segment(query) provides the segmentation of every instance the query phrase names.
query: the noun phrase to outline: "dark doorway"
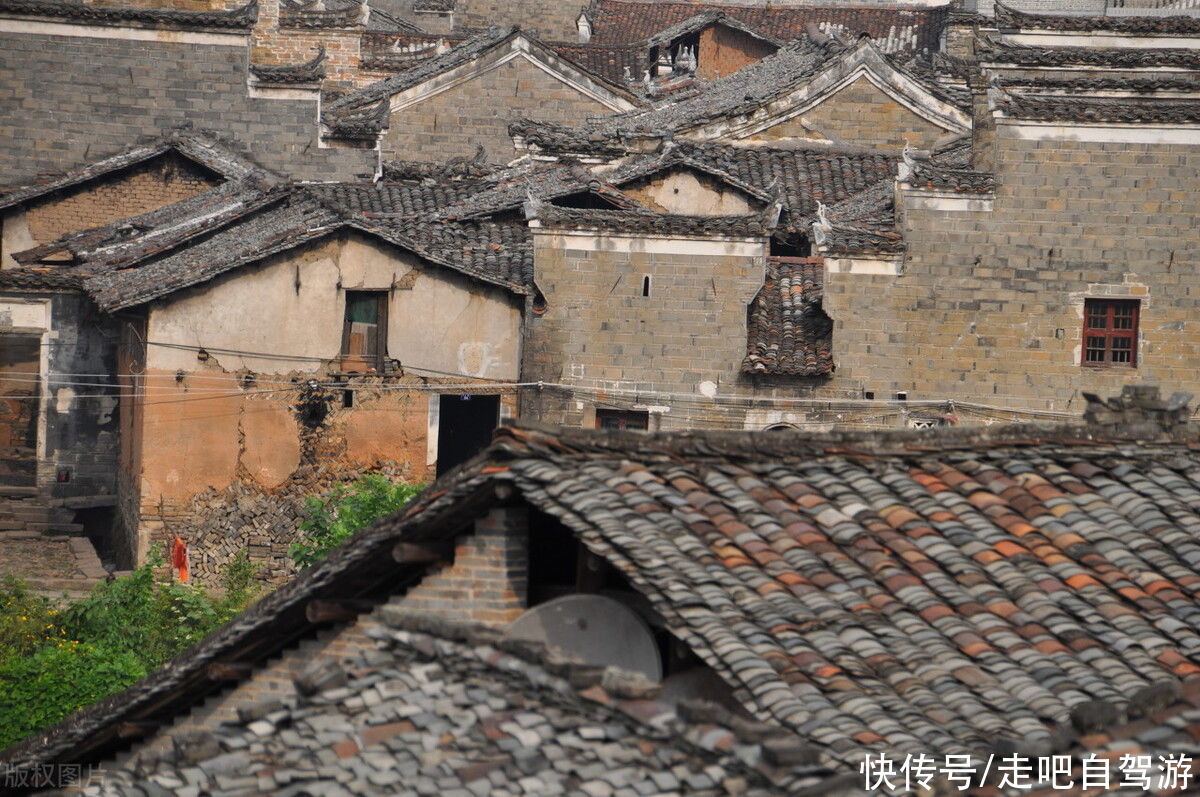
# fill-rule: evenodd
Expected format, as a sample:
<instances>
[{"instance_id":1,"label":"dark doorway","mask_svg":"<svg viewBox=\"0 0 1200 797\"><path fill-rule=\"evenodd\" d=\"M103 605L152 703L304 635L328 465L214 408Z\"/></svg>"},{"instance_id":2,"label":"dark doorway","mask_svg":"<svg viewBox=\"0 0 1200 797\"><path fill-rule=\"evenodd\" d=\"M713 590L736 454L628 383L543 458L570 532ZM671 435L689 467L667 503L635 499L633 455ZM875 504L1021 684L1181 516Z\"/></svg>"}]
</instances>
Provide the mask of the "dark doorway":
<instances>
[{"instance_id":1,"label":"dark doorway","mask_svg":"<svg viewBox=\"0 0 1200 797\"><path fill-rule=\"evenodd\" d=\"M8 487L36 487L37 460L36 455L41 350L40 336L35 335L0 333L0 485Z\"/></svg>"},{"instance_id":2,"label":"dark doorway","mask_svg":"<svg viewBox=\"0 0 1200 797\"><path fill-rule=\"evenodd\" d=\"M437 466L436 471L439 476L477 454L491 441L492 433L499 423L499 395L440 395Z\"/></svg>"}]
</instances>

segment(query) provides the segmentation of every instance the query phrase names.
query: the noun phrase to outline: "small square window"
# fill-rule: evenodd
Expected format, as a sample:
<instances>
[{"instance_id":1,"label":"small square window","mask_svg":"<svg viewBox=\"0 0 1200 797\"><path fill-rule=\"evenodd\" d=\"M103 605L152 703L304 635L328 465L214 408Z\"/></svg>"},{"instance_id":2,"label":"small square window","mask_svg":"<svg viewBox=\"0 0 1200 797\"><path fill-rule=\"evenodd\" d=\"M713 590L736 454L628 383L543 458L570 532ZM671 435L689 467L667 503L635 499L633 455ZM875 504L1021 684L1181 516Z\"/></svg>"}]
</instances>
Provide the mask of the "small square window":
<instances>
[{"instance_id":1,"label":"small square window","mask_svg":"<svg viewBox=\"0 0 1200 797\"><path fill-rule=\"evenodd\" d=\"M1136 365L1138 324L1141 303L1137 300L1085 299L1085 320L1083 334L1083 364L1087 366L1110 365Z\"/></svg>"},{"instance_id":2,"label":"small square window","mask_svg":"<svg viewBox=\"0 0 1200 797\"><path fill-rule=\"evenodd\" d=\"M608 409L596 409L596 429L625 430L649 430L649 413L644 411L616 410Z\"/></svg>"}]
</instances>

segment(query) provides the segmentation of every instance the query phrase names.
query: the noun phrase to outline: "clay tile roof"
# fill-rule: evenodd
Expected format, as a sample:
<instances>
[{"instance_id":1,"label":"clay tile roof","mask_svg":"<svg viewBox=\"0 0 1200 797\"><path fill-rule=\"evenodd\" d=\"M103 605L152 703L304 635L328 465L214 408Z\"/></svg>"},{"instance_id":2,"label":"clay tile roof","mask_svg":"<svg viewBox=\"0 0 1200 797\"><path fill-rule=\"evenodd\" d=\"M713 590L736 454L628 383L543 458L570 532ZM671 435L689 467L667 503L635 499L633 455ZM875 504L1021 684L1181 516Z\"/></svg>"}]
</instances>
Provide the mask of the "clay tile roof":
<instances>
[{"instance_id":1,"label":"clay tile roof","mask_svg":"<svg viewBox=\"0 0 1200 797\"><path fill-rule=\"evenodd\" d=\"M249 29L256 23L258 14L258 0L249 0L245 5L227 10L211 11L196 11L161 8L142 8L130 6L87 5L81 2L61 2L57 0L0 0L0 14L69 19L96 24L131 24L158 27L184 28Z\"/></svg>"},{"instance_id":2,"label":"clay tile roof","mask_svg":"<svg viewBox=\"0 0 1200 797\"><path fill-rule=\"evenodd\" d=\"M503 213L522 207L530 195L537 199L550 201L577 194L589 192L603 197L616 207L629 209L640 207L637 203L594 175L583 166L569 162L550 162L526 161L511 167L498 169L477 183L475 191L441 208L436 217L440 219L472 219Z\"/></svg>"},{"instance_id":3,"label":"clay tile roof","mask_svg":"<svg viewBox=\"0 0 1200 797\"><path fill-rule=\"evenodd\" d=\"M994 6L994 25L1001 29L1032 29L1079 32L1101 31L1136 34L1200 35L1200 17L1190 14L1165 14L1161 12L1153 15L1135 16L1120 16L1081 14L1066 15L1035 13L1018 10L997 2Z\"/></svg>"},{"instance_id":4,"label":"clay tile roof","mask_svg":"<svg viewBox=\"0 0 1200 797\"><path fill-rule=\"evenodd\" d=\"M364 69L395 71L408 70L437 56L454 44L464 41L462 37L430 35L417 31L383 32L371 30L361 36L361 62ZM372 20L377 12L372 8Z\"/></svg>"},{"instance_id":5,"label":"clay tile roof","mask_svg":"<svg viewBox=\"0 0 1200 797\"><path fill-rule=\"evenodd\" d=\"M620 86L626 85L626 69L633 80L641 80L644 70L648 68L648 50L642 45L613 45L595 44L590 43L552 43L548 45L557 53L588 71L601 76L610 82Z\"/></svg>"},{"instance_id":6,"label":"clay tile roof","mask_svg":"<svg viewBox=\"0 0 1200 797\"><path fill-rule=\"evenodd\" d=\"M302 63L291 65L261 65L251 64L249 68L260 83L279 84L283 85L290 84L320 82L325 76L324 64L326 59L326 52L323 45L319 45L316 54L310 59Z\"/></svg>"},{"instance_id":7,"label":"clay tile roof","mask_svg":"<svg viewBox=\"0 0 1200 797\"><path fill-rule=\"evenodd\" d=\"M904 240L896 225L894 210L894 181L890 178L879 182L861 192L830 206L827 212L829 224L824 226L817 222L813 228L818 246L824 254L843 255L895 255L905 251Z\"/></svg>"},{"instance_id":8,"label":"clay tile roof","mask_svg":"<svg viewBox=\"0 0 1200 797\"><path fill-rule=\"evenodd\" d=\"M926 9L900 9L879 7L797 6L770 7L690 2L664 2L652 0L594 0L586 12L592 22L594 43L625 44L647 40L665 30L702 14L722 14L726 20L780 41L800 38L811 23L827 33L844 33L856 39L860 33L869 33L885 52L938 49L938 39L945 22L948 6Z\"/></svg>"},{"instance_id":9,"label":"clay tile roof","mask_svg":"<svg viewBox=\"0 0 1200 797\"><path fill-rule=\"evenodd\" d=\"M676 636L721 676L747 711L816 752L820 763L855 774L866 752L987 755L1006 748L1110 751L1117 733L1147 752L1162 752L1195 729L1200 688L1200 508L1200 446L1185 393L1161 401L1155 388L1127 387L1121 397L1102 402L1089 396L1086 423L1064 426L1021 425L880 432L809 433L692 431L651 434L518 425L499 430L490 448L435 483L403 512L361 532L320 563L265 598L167 666L0 755L12 773L29 772L43 764L101 760L123 723L177 717L217 688L203 675L212 661L267 661L289 642L311 632L304 609L313 599L396 592L418 575L389 555L398 542L449 541L496 502L519 499L563 523L587 548L626 576ZM423 654L446 664L461 654L433 643ZM326 692L326 706L360 692Z\"/></svg>"},{"instance_id":10,"label":"clay tile roof","mask_svg":"<svg viewBox=\"0 0 1200 797\"><path fill-rule=\"evenodd\" d=\"M67 189L150 160L172 150L228 179L238 179L250 177L266 180L276 179L278 175L259 166L237 150L236 146L222 140L214 134L203 131L179 130L135 145L117 154L79 167L71 171L0 193L0 210L41 197L56 191Z\"/></svg>"},{"instance_id":11,"label":"clay tile roof","mask_svg":"<svg viewBox=\"0 0 1200 797\"><path fill-rule=\"evenodd\" d=\"M741 366L744 373L812 377L829 375L833 369L832 346L832 321L822 308L824 266L822 258L800 258L770 257L767 262L764 284L752 302L749 310L747 354Z\"/></svg>"}]
</instances>

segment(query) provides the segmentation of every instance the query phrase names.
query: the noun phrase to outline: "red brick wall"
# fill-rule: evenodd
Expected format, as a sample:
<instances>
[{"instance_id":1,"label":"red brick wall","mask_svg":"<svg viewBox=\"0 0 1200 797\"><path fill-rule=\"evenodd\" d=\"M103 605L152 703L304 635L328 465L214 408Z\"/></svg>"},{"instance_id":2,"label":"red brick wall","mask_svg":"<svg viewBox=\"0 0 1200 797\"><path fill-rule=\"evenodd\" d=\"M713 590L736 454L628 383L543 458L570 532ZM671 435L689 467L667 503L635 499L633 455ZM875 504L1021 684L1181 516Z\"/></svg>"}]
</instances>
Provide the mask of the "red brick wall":
<instances>
[{"instance_id":1,"label":"red brick wall","mask_svg":"<svg viewBox=\"0 0 1200 797\"><path fill-rule=\"evenodd\" d=\"M708 79L713 79L734 73L746 66L774 52L775 48L739 31L719 25L712 25L700 33L697 57L697 76Z\"/></svg>"},{"instance_id":2,"label":"red brick wall","mask_svg":"<svg viewBox=\"0 0 1200 797\"><path fill-rule=\"evenodd\" d=\"M410 591L403 600L403 608L455 619L503 626L520 616L527 606L528 580L528 532L526 511L521 508L494 509L475 523L474 533L459 539L456 544L453 562L429 571L421 583Z\"/></svg>"}]
</instances>

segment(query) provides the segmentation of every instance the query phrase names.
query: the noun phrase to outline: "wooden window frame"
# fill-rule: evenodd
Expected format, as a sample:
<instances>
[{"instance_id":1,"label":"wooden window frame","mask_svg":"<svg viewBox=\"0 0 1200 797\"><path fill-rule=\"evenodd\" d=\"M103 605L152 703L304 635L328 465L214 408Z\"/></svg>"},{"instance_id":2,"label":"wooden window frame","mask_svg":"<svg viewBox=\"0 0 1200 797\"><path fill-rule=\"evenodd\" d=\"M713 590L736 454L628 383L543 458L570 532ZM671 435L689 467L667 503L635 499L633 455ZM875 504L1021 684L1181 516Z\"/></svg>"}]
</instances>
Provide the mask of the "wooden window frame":
<instances>
[{"instance_id":1,"label":"wooden window frame","mask_svg":"<svg viewBox=\"0 0 1200 797\"><path fill-rule=\"evenodd\" d=\"M649 411L611 409L607 408L601 409L597 408L595 415L595 428L623 431L635 430L640 431L649 431ZM614 421L617 425L609 426L604 425L606 420ZM629 424L629 420L635 420L634 426Z\"/></svg>"},{"instance_id":2,"label":"wooden window frame","mask_svg":"<svg viewBox=\"0 0 1200 797\"><path fill-rule=\"evenodd\" d=\"M1085 367L1136 367L1138 363L1138 338L1139 334L1141 302L1136 299L1096 297L1085 299L1082 335L1081 365ZM1115 359L1127 353L1128 360ZM1098 354L1098 358L1093 359L1093 354Z\"/></svg>"},{"instance_id":3,"label":"wooden window frame","mask_svg":"<svg viewBox=\"0 0 1200 797\"><path fill-rule=\"evenodd\" d=\"M340 356L343 371L350 370L353 364L349 359L350 333L350 324L345 321L345 315L353 295L372 295L378 301L376 343L375 351L361 358L379 373L384 373L387 354L388 313L389 292L372 290L348 290L344 292L343 317L343 329Z\"/></svg>"}]
</instances>

